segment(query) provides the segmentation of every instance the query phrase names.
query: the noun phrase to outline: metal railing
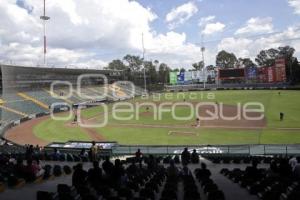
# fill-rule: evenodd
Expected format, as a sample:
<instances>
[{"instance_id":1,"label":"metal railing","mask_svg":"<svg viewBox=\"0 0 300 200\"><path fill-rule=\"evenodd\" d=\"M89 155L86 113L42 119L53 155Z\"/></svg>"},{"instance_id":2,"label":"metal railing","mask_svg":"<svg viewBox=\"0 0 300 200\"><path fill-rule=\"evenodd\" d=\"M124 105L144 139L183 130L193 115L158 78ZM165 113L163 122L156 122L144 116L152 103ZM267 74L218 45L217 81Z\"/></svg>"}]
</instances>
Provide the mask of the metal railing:
<instances>
[{"instance_id":1,"label":"metal railing","mask_svg":"<svg viewBox=\"0 0 300 200\"><path fill-rule=\"evenodd\" d=\"M135 153L139 148L143 154L152 154L169 155L173 155L180 154L186 146L191 152L194 148L200 154L225 154L223 155L229 154L258 155L293 155L300 154L300 144L295 144L287 145L289 144L277 145L266 144L264 145L206 145L208 146L200 145L187 146L181 145L168 146L154 145L153 146L147 145L117 145L112 148L112 155L130 155Z\"/></svg>"}]
</instances>

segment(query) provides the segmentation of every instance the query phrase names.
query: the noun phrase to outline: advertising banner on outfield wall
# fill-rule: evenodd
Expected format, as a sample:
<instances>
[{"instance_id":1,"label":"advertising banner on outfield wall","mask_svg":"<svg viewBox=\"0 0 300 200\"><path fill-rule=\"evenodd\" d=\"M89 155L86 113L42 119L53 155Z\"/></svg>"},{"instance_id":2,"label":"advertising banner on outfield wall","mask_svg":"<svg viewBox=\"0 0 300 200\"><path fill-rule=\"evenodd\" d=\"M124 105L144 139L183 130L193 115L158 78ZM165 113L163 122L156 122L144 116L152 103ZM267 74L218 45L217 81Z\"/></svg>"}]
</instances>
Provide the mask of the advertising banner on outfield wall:
<instances>
[{"instance_id":1,"label":"advertising banner on outfield wall","mask_svg":"<svg viewBox=\"0 0 300 200\"><path fill-rule=\"evenodd\" d=\"M276 78L277 82L285 82L286 80L286 66L285 59L276 59L275 62Z\"/></svg>"},{"instance_id":2,"label":"advertising banner on outfield wall","mask_svg":"<svg viewBox=\"0 0 300 200\"><path fill-rule=\"evenodd\" d=\"M200 71L192 71L192 80L194 81L198 81L200 77Z\"/></svg>"},{"instance_id":3,"label":"advertising banner on outfield wall","mask_svg":"<svg viewBox=\"0 0 300 200\"><path fill-rule=\"evenodd\" d=\"M256 66L253 66L245 68L246 74L246 79L251 80L256 79L258 75L258 71Z\"/></svg>"},{"instance_id":4,"label":"advertising banner on outfield wall","mask_svg":"<svg viewBox=\"0 0 300 200\"><path fill-rule=\"evenodd\" d=\"M174 85L177 84L177 72L170 72L169 75L170 80L170 84Z\"/></svg>"},{"instance_id":5,"label":"advertising banner on outfield wall","mask_svg":"<svg viewBox=\"0 0 300 200\"><path fill-rule=\"evenodd\" d=\"M268 81L269 83L276 82L275 67L271 66L272 67L268 67Z\"/></svg>"},{"instance_id":6,"label":"advertising banner on outfield wall","mask_svg":"<svg viewBox=\"0 0 300 200\"><path fill-rule=\"evenodd\" d=\"M184 76L185 72L179 72L179 75L177 77L177 83L182 84L184 84L185 78L184 80Z\"/></svg>"},{"instance_id":7,"label":"advertising banner on outfield wall","mask_svg":"<svg viewBox=\"0 0 300 200\"><path fill-rule=\"evenodd\" d=\"M202 71L196 71L178 72L170 72L169 76L170 78L170 84L174 85L175 84L187 84L201 82L207 82L209 78L210 80L215 79L216 75L217 74L213 71L204 70Z\"/></svg>"},{"instance_id":8,"label":"advertising banner on outfield wall","mask_svg":"<svg viewBox=\"0 0 300 200\"><path fill-rule=\"evenodd\" d=\"M184 74L184 81L185 83L189 83L192 82L192 72L190 71L186 72Z\"/></svg>"}]
</instances>

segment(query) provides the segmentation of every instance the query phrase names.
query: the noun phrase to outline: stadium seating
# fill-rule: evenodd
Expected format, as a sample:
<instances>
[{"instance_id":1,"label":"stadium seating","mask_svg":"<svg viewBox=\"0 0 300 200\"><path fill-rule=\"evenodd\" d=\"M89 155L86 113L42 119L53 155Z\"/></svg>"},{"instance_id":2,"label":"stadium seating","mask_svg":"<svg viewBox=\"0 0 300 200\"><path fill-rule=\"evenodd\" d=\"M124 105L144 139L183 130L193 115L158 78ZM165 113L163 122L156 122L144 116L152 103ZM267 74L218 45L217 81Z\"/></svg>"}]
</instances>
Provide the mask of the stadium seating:
<instances>
[{"instance_id":1,"label":"stadium seating","mask_svg":"<svg viewBox=\"0 0 300 200\"><path fill-rule=\"evenodd\" d=\"M36 91L29 91L25 93L32 97L33 97L38 100L48 105L48 106L54 103L60 102L64 102L63 100L59 99L57 99L51 96L50 94L43 90L38 90Z\"/></svg>"},{"instance_id":2,"label":"stadium seating","mask_svg":"<svg viewBox=\"0 0 300 200\"><path fill-rule=\"evenodd\" d=\"M5 124L9 122L10 121L12 121L20 118L24 116L13 112L11 112L3 108L0 108L1 116L1 124Z\"/></svg>"},{"instance_id":3,"label":"stadium seating","mask_svg":"<svg viewBox=\"0 0 300 200\"><path fill-rule=\"evenodd\" d=\"M200 164L195 164L191 163L186 167L182 164L182 160L179 155L173 156L143 156L141 164L137 163L138 159L130 156L124 157L122 161L115 158L105 161L101 157L100 168L102 172L99 179L89 179L89 171L93 168L89 161L89 157L83 153L68 152L60 153L55 151L43 150L33 147L28 146L24 147L5 143L0 146L0 193L0 197L6 194L6 190L16 189L27 185L36 184L42 182L47 186L47 181L56 180L56 177L61 177L70 175L74 176L75 172L78 174L78 163L85 163L83 170L83 177L87 177L78 182L72 182L70 176L67 181L62 182L59 178L54 182L56 187L55 192L46 188L34 190L37 199L137 199L158 199L167 200L174 199L195 200L202 199L213 200L234 199L237 191L229 191L224 189L232 189L235 185L239 186L234 190L241 190L237 193L243 194L243 200L252 200L256 199L267 200L299 200L300 179L294 176L289 166L289 157L279 156L266 156L226 155L208 154L201 156ZM44 172L42 176L32 178L20 175L14 166L17 160L28 158L29 154L32 159L38 159L43 161L43 168ZM252 163L260 163L258 167L254 169ZM114 161L114 164L106 164ZM241 199L239 195L236 198ZM171 166L175 166L175 170Z\"/></svg>"},{"instance_id":4,"label":"stadium seating","mask_svg":"<svg viewBox=\"0 0 300 200\"><path fill-rule=\"evenodd\" d=\"M299 177L294 176L291 168L288 161L288 158L277 158L273 158L271 162L269 168L257 168L255 163L258 163L262 160L258 159L253 159L253 166L250 166L243 170L237 167L232 170L226 169L228 168L224 168L219 172L227 177L235 183L237 183L243 188L247 189L251 195L258 195L259 199L266 200L275 200L286 199L291 200L300 198L299 187L300 182Z\"/></svg>"},{"instance_id":5,"label":"stadium seating","mask_svg":"<svg viewBox=\"0 0 300 200\"><path fill-rule=\"evenodd\" d=\"M78 104L83 102L90 101L90 99L85 99L77 94L77 90L74 90L70 98L65 99L59 98L60 94L66 95L68 92L68 88L59 88L54 91L58 97L58 98L54 98L50 93L50 91L44 88L41 88L30 91L26 91L18 93L16 92L12 92L3 94L1 101L2 103L0 108L1 116L1 125L5 125L12 121L20 119L29 115L41 113L48 112L50 107L53 103L65 102L71 105L74 104ZM128 85L124 84L117 85L107 85L107 95L103 98L94 98L93 101L102 101L104 100L115 101L127 99L131 94L131 89ZM94 96L102 96L104 93L104 86L84 86L81 91L83 95ZM141 95L144 90L136 86L135 89L135 96ZM113 95L114 89L119 96L118 98Z\"/></svg>"},{"instance_id":6,"label":"stadium seating","mask_svg":"<svg viewBox=\"0 0 300 200\"><path fill-rule=\"evenodd\" d=\"M25 113L29 115L48 111L46 109L41 107L37 105L33 102L25 99L14 93L9 93L11 94L5 94L3 97L6 102L4 105L15 110L17 110L23 113Z\"/></svg>"}]
</instances>

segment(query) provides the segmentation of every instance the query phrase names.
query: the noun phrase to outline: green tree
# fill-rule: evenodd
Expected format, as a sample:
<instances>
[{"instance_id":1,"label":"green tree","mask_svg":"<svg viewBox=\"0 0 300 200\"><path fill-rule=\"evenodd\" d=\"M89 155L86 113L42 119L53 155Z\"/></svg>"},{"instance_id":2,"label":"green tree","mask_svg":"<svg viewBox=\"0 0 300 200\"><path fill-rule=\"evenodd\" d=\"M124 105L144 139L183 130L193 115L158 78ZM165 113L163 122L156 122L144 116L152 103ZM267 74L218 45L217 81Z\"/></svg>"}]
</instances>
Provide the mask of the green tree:
<instances>
[{"instance_id":1,"label":"green tree","mask_svg":"<svg viewBox=\"0 0 300 200\"><path fill-rule=\"evenodd\" d=\"M202 70L204 66L204 62L202 61L194 63L191 65L193 66L195 70Z\"/></svg>"},{"instance_id":2,"label":"green tree","mask_svg":"<svg viewBox=\"0 0 300 200\"><path fill-rule=\"evenodd\" d=\"M159 82L164 84L169 82L169 72L171 71L167 64L163 63L162 62L159 66L158 75Z\"/></svg>"},{"instance_id":3,"label":"green tree","mask_svg":"<svg viewBox=\"0 0 300 200\"><path fill-rule=\"evenodd\" d=\"M275 62L275 60L279 54L279 50L272 48L271 49L265 50L260 51L258 55L257 55L255 59L256 63L260 66L274 66Z\"/></svg>"},{"instance_id":4,"label":"green tree","mask_svg":"<svg viewBox=\"0 0 300 200\"><path fill-rule=\"evenodd\" d=\"M109 63L107 68L113 70L125 70L127 67L126 66L121 60L117 59L115 60L114 60Z\"/></svg>"},{"instance_id":5,"label":"green tree","mask_svg":"<svg viewBox=\"0 0 300 200\"><path fill-rule=\"evenodd\" d=\"M279 47L278 50L279 50L278 57L280 58L284 58L286 63L286 71L287 79L292 82L295 82L296 71L297 64L295 62L296 58L294 57L293 57L295 50L293 47L287 46L283 46L285 47Z\"/></svg>"},{"instance_id":6,"label":"green tree","mask_svg":"<svg viewBox=\"0 0 300 200\"><path fill-rule=\"evenodd\" d=\"M128 63L128 67L129 67L131 71L135 72L140 71L141 67L143 63L142 57L141 59L139 56L129 55L128 53L127 55L123 57L123 60L127 62Z\"/></svg>"},{"instance_id":7,"label":"green tree","mask_svg":"<svg viewBox=\"0 0 300 200\"><path fill-rule=\"evenodd\" d=\"M249 67L256 66L256 64L249 58L239 58L238 60L238 64L241 68L242 66L246 68Z\"/></svg>"},{"instance_id":8,"label":"green tree","mask_svg":"<svg viewBox=\"0 0 300 200\"><path fill-rule=\"evenodd\" d=\"M180 72L185 72L186 71L183 67L182 69L181 67Z\"/></svg>"},{"instance_id":9,"label":"green tree","mask_svg":"<svg viewBox=\"0 0 300 200\"><path fill-rule=\"evenodd\" d=\"M213 65L209 65L205 68L209 71L213 71L214 70L214 66Z\"/></svg>"},{"instance_id":10,"label":"green tree","mask_svg":"<svg viewBox=\"0 0 300 200\"><path fill-rule=\"evenodd\" d=\"M227 52L224 50L223 50L219 52L216 57L216 65L222 68L234 68L237 62L237 60L236 56L232 53Z\"/></svg>"},{"instance_id":11,"label":"green tree","mask_svg":"<svg viewBox=\"0 0 300 200\"><path fill-rule=\"evenodd\" d=\"M149 83L152 84L156 83L158 76L157 78L157 74L155 66L152 62L153 61L144 61L144 66L146 70L146 72L148 79Z\"/></svg>"}]
</instances>

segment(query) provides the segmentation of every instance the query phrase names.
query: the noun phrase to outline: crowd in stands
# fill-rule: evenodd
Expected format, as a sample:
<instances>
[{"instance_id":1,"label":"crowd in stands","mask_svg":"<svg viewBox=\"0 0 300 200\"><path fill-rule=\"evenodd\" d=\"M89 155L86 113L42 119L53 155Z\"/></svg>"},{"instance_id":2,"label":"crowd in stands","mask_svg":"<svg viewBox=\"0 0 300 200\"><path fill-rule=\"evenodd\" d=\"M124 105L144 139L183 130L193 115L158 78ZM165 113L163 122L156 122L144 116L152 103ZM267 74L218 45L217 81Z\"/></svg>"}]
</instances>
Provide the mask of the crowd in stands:
<instances>
[{"instance_id":1,"label":"crowd in stands","mask_svg":"<svg viewBox=\"0 0 300 200\"><path fill-rule=\"evenodd\" d=\"M108 156L104 159L100 168L99 161L93 161L93 167L87 170L84 169L81 163L74 166L74 172L72 178L72 185L76 192L76 193L68 197L73 198L79 194L82 199L98 199L100 196L106 199L121 199L122 197L126 199L157 199L160 195L160 199L177 199L178 193L178 184L182 182L184 190L184 199L191 200L201 199L193 176L187 165L190 161L187 163L183 163L182 167L176 166L174 160L170 158L170 163L166 168L161 162L162 158L158 158L151 155L144 157L139 149L134 158L128 158L125 162L118 159L116 159L113 164ZM65 198L67 194L63 194Z\"/></svg>"},{"instance_id":2,"label":"crowd in stands","mask_svg":"<svg viewBox=\"0 0 300 200\"><path fill-rule=\"evenodd\" d=\"M212 173L207 167L205 162L200 162L199 155L196 150L189 151L186 147L180 155L170 156L162 156L144 155L139 148L134 157L130 157L125 160L117 159L113 160L109 157L101 158L97 156L98 149L92 147L89 151L82 149L78 155L63 153L54 148L52 153L48 153L38 146L26 145L23 152L19 153L0 153L0 182L4 183L9 187L17 187L24 184L46 179L64 174L72 174L72 181L69 185L59 184L57 187L57 193L53 193L46 191L39 191L37 194L37 199L98 199L100 198L112 200L116 199L160 199L164 200L177 199L181 195L181 199L192 200L201 199L201 195L205 194L207 200L221 200L225 199L224 193L214 181L211 177ZM239 168L238 165L233 169L222 168L221 173L250 192L248 193L256 195L263 200L300 200L300 157L271 157L263 156L259 157L235 156L221 157L217 155L205 155L203 156L215 163L249 163L245 169ZM39 160L70 161L76 161L73 167L66 165L62 167L58 165L48 165L42 166ZM82 162L88 162L89 160L92 164L90 168L83 167ZM259 163L269 164L269 167L260 168ZM196 168L193 172L189 167L192 163Z\"/></svg>"},{"instance_id":3,"label":"crowd in stands","mask_svg":"<svg viewBox=\"0 0 300 200\"><path fill-rule=\"evenodd\" d=\"M20 153L6 153L0 152L0 185L5 184L9 187L18 187L28 183L40 181L48 179L52 176L60 176L63 170L65 174L70 174L72 171L71 167L65 166L62 168L58 165L51 166L50 164L43 166L41 165L40 160L41 157L36 156L37 154L33 150L33 146L28 146L24 152Z\"/></svg>"},{"instance_id":4,"label":"crowd in stands","mask_svg":"<svg viewBox=\"0 0 300 200\"><path fill-rule=\"evenodd\" d=\"M202 187L209 200L221 200L225 199L223 192L219 190L215 183L210 178L211 172L207 169L205 164L201 162L201 168L197 168L193 173L188 166L191 163L199 163L199 156L195 149L191 154L186 147L181 156L181 162L179 156L171 157L172 156L160 157L156 157L152 155L146 156L138 149L134 157L130 157L125 160L115 159L113 163L108 156L102 161L91 159L93 166L86 171L81 163L74 165L74 171L72 177L72 186L59 185L57 189L57 193L53 194L42 191L38 192L38 199L53 199L54 195L60 198L75 199L79 197L82 199L97 199L101 198L108 199L160 199L165 200L178 199L178 195L182 195L182 199L189 200L196 200L201 199L199 190L197 184L197 180ZM60 187L66 187L67 193L61 191ZM81 151L81 155L87 155L85 151ZM211 187L212 184L217 187ZM181 186L182 190L179 189ZM180 163L180 165L175 165Z\"/></svg>"}]
</instances>

